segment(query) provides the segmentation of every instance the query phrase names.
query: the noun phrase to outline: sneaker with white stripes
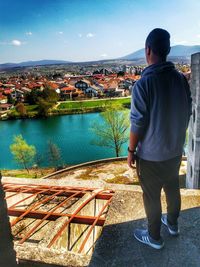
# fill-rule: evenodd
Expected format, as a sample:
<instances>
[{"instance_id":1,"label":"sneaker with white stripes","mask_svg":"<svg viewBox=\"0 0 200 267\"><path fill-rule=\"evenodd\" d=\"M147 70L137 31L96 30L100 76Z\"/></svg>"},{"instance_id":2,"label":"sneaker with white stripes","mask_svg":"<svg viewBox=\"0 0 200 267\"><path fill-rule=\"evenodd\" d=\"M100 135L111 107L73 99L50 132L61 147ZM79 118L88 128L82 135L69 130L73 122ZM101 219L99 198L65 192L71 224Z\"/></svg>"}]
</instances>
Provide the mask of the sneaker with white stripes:
<instances>
[{"instance_id":1,"label":"sneaker with white stripes","mask_svg":"<svg viewBox=\"0 0 200 267\"><path fill-rule=\"evenodd\" d=\"M138 229L137 228L134 232L134 237L140 242L150 246L155 249L162 249L164 246L164 242L162 238L158 239L160 240L155 240L149 236L148 230Z\"/></svg>"},{"instance_id":2,"label":"sneaker with white stripes","mask_svg":"<svg viewBox=\"0 0 200 267\"><path fill-rule=\"evenodd\" d=\"M167 217L166 215L162 215L161 220L162 223L166 226L168 230L171 235L175 236L179 235L179 230L178 225L170 225L168 221L167 222Z\"/></svg>"}]
</instances>

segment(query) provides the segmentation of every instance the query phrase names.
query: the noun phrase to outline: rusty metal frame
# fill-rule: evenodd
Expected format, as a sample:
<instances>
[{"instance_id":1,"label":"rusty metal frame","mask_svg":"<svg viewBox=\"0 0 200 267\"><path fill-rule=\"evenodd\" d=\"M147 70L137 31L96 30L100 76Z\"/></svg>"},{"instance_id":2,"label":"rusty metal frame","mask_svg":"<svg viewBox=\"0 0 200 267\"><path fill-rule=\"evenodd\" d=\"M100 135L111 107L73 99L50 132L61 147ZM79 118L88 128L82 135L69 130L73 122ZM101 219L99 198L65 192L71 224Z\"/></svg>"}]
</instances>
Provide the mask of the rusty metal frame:
<instances>
[{"instance_id":1,"label":"rusty metal frame","mask_svg":"<svg viewBox=\"0 0 200 267\"><path fill-rule=\"evenodd\" d=\"M62 233L63 231L69 224L73 219L76 214L92 200L96 197L95 196L101 192L105 191L103 190L98 190L97 192L93 194L90 198L85 201L75 210L73 214L69 220L65 222L61 228L57 233L52 239L48 245L47 247L50 248L53 244L59 237Z\"/></svg>"},{"instance_id":2,"label":"rusty metal frame","mask_svg":"<svg viewBox=\"0 0 200 267\"><path fill-rule=\"evenodd\" d=\"M15 225L21 220L25 218L32 218L40 220L28 231L24 237L19 240L19 243L22 244L29 239L29 237L33 235L44 221L54 221L61 217L65 218L66 216L66 221L58 232L54 236L50 241L47 247L50 248L54 243L62 234L65 228L71 223L84 224L90 226L86 236L79 249L79 253L81 253L90 235L96 226L103 226L105 221L105 216L103 216L106 209L109 205L112 199L114 192L115 191L107 189L89 188L83 187L61 186L40 185L36 184L28 184L8 183L4 183L3 186L5 193L13 192L14 193L4 198L7 200L17 196L19 194L25 194L25 197L20 200L16 202L8 208L8 215L10 216L17 217L11 222L11 226ZM82 215L78 215L81 209L83 209L88 203L95 199L99 199L106 200L105 204L100 211L96 216ZM79 199L83 197L87 193L93 194L87 199L71 214L64 212L65 208L62 212L57 212L56 210L64 205L69 201L73 199ZM48 204L52 200L62 195L62 198L58 204L47 211L41 211L40 208L43 205ZM28 205L30 205L27 209L16 207L21 203L32 197L36 198L36 197L40 196L41 198Z\"/></svg>"}]
</instances>

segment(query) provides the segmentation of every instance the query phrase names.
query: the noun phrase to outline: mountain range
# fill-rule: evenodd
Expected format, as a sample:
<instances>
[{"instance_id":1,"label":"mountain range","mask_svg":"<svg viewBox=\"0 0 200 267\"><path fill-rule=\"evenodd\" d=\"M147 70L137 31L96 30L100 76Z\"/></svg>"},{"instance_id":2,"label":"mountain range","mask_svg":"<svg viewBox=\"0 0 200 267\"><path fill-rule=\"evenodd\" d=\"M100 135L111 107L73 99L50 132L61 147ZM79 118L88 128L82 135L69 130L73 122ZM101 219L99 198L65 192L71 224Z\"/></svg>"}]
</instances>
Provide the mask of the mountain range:
<instances>
[{"instance_id":1,"label":"mountain range","mask_svg":"<svg viewBox=\"0 0 200 267\"><path fill-rule=\"evenodd\" d=\"M27 61L19 63L8 63L0 64L0 69L6 69L18 67L29 67L34 66L32 67L37 66L50 65L65 64L70 63L70 61L58 60L40 60L38 61Z\"/></svg>"},{"instance_id":2,"label":"mountain range","mask_svg":"<svg viewBox=\"0 0 200 267\"><path fill-rule=\"evenodd\" d=\"M168 59L174 62L185 62L189 63L191 55L194 53L200 52L200 45L191 46L177 45L176 46L172 46L171 49ZM70 61L58 60L40 60L38 61L29 61L18 63L8 63L0 64L0 70L6 70L11 68L24 67L38 66L49 65L54 65L63 64L74 63ZM100 62L103 63L107 63L112 62L112 63L120 61L133 61L133 64L145 64L145 52L144 48L143 48L125 56L117 59L104 60L98 61L92 61L96 63ZM75 64L78 64L78 62L75 62ZM84 62L85 63L90 63L88 62ZM79 62L79 63L83 63L83 62Z\"/></svg>"},{"instance_id":3,"label":"mountain range","mask_svg":"<svg viewBox=\"0 0 200 267\"><path fill-rule=\"evenodd\" d=\"M168 57L170 58L177 57L186 58L190 58L191 54L195 53L200 52L200 45L191 46L177 45L176 46L172 46L171 49L170 53ZM145 48L138 50L134 52L123 57L121 57L121 59L132 60L141 58L145 58Z\"/></svg>"}]
</instances>

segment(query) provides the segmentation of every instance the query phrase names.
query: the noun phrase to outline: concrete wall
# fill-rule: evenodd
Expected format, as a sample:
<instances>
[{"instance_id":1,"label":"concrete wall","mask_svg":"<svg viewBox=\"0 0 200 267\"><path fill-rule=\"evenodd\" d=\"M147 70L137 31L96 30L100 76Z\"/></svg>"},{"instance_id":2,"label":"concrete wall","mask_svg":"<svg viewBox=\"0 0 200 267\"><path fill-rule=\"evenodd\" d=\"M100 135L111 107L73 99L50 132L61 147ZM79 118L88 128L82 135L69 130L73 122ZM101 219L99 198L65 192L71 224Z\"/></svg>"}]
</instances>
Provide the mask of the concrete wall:
<instances>
[{"instance_id":1,"label":"concrete wall","mask_svg":"<svg viewBox=\"0 0 200 267\"><path fill-rule=\"evenodd\" d=\"M9 219L7 215L7 204L4 198L5 196L3 189L3 187L1 181L1 172L0 175L0 266L2 267L4 266L15 267L17 266L16 261L16 255L15 251L13 247L13 241L11 235L11 231L9 221Z\"/></svg>"},{"instance_id":2,"label":"concrete wall","mask_svg":"<svg viewBox=\"0 0 200 267\"><path fill-rule=\"evenodd\" d=\"M187 158L188 159L187 174L186 187L189 188L200 188L200 53L197 53L192 55L191 62L192 80L191 78L191 91L193 103L192 108L192 115L190 120L189 129L188 153Z\"/></svg>"}]
</instances>

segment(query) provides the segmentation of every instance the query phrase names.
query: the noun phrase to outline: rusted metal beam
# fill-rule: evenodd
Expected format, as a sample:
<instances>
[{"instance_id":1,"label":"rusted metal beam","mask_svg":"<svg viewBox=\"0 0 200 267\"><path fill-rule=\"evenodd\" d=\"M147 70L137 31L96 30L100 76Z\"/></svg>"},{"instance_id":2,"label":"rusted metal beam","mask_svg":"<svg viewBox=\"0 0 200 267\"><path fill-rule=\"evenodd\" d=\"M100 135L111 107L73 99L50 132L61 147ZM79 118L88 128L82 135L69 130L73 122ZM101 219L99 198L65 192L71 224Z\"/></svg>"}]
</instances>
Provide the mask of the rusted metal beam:
<instances>
[{"instance_id":1,"label":"rusted metal beam","mask_svg":"<svg viewBox=\"0 0 200 267\"><path fill-rule=\"evenodd\" d=\"M108 206L110 203L112 199L108 200L104 206L102 208L97 216L95 220L91 226L86 236L79 249L78 253L81 253L91 233L95 226L96 226L99 219L102 215L104 211Z\"/></svg>"},{"instance_id":2,"label":"rusted metal beam","mask_svg":"<svg viewBox=\"0 0 200 267\"><path fill-rule=\"evenodd\" d=\"M60 189L53 189L51 186L51 189L46 190L42 193L45 195L51 195L56 192L59 191L60 191L60 192L58 196L64 196L68 197L77 192L78 191L74 189L72 190ZM109 193L103 193L97 194L96 199L108 200L113 196L113 192ZM31 194L40 194L40 192L42 188L32 188L34 189L30 189L29 192ZM84 197L82 196L86 195L84 194L92 191L88 190L85 192L84 193L79 191L79 194L76 196L79 198ZM5 192L15 192L14 189L9 189ZM16 191L19 192L21 191Z\"/></svg>"},{"instance_id":3,"label":"rusted metal beam","mask_svg":"<svg viewBox=\"0 0 200 267\"><path fill-rule=\"evenodd\" d=\"M3 187L7 187L11 186L13 189L15 185L19 188L23 187L24 186L31 186L36 187L40 186L44 188L48 188L51 189L52 187L58 190L64 189L63 190L67 189L72 190L70 189L75 189L80 191L85 190L93 191L97 189L98 188L82 187L78 187L66 186L62 186L46 185L31 184L19 183L21 184L15 183L3 183Z\"/></svg>"},{"instance_id":4,"label":"rusted metal beam","mask_svg":"<svg viewBox=\"0 0 200 267\"><path fill-rule=\"evenodd\" d=\"M24 218L42 219L47 215L49 215L47 219L45 220L54 221L61 217L69 217L69 218L74 214L64 213L53 213L50 215L45 211L30 211L29 213L24 216ZM95 221L97 217L93 216L77 215L76 214L71 222L71 223L84 224L88 225L92 225L94 221ZM27 210L15 209L8 209L8 215L16 217L22 215ZM105 218L101 216L96 224L98 226L103 226L105 222Z\"/></svg>"},{"instance_id":5,"label":"rusted metal beam","mask_svg":"<svg viewBox=\"0 0 200 267\"><path fill-rule=\"evenodd\" d=\"M47 247L50 248L53 244L58 238L62 233L63 231L67 226L73 219L78 212L84 207L85 207L87 203L88 203L96 197L96 195L106 190L99 190L93 194L90 198L85 201L75 210L73 214L69 220L65 222L61 228L57 233L52 239L48 245Z\"/></svg>"}]
</instances>

